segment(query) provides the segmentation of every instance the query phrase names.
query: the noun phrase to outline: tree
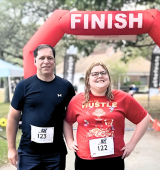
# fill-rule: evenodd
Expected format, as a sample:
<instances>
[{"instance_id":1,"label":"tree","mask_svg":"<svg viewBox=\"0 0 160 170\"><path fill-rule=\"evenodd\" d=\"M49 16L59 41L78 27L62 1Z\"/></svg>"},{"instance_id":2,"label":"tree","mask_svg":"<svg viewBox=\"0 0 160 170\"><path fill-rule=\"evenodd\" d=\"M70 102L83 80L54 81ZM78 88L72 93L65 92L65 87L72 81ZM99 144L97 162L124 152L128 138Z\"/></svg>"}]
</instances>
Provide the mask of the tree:
<instances>
[{"instance_id":1,"label":"tree","mask_svg":"<svg viewBox=\"0 0 160 170\"><path fill-rule=\"evenodd\" d=\"M113 0L115 1L109 0L105 0L107 1L101 0L80 0L82 1L74 0L67 0L66 3L70 6L70 10L71 9L76 7L78 10L96 10L102 11L106 10L110 11L119 10L130 10L128 9L132 8L132 10L140 8L140 7L144 9L151 9L153 8L160 9L160 0ZM148 34L142 34L144 35L138 35L137 38L136 42L126 41L121 40L123 41L113 42L116 44L115 49L121 48L121 49L124 53L123 61L126 62L132 57L136 57L140 55L145 57L149 60L153 49L155 45L154 41L152 40ZM96 44L104 41L100 41L94 42L96 41L90 41L89 45L92 44L91 48L92 47L94 48ZM110 41L105 43L114 43ZM94 49L92 49L88 51L90 52ZM83 47L85 48L89 47L87 46ZM86 51L88 50L83 49Z\"/></svg>"},{"instance_id":2,"label":"tree","mask_svg":"<svg viewBox=\"0 0 160 170\"><path fill-rule=\"evenodd\" d=\"M111 11L116 10L127 9L132 3L132 7L134 6L143 5L145 9L154 8L160 9L160 0L106 0L107 1L101 0L47 0L0 0L0 9L1 13L0 18L0 58L4 59L18 65L22 65L22 49L32 36L55 9L65 9L70 10L77 7L77 10L93 10L100 11L109 10ZM155 44L151 38L146 34L142 35L138 35L138 38L136 42L123 41L113 42L125 52L124 61L127 62L129 58L134 56L141 55L149 57L153 48ZM78 41L74 36L70 35L65 35L61 41L56 47L57 55L63 58L65 54L64 53L69 46L73 44L79 48L79 52L83 52L84 56L89 55L97 44L105 41ZM107 44L112 42L106 42Z\"/></svg>"},{"instance_id":3,"label":"tree","mask_svg":"<svg viewBox=\"0 0 160 170\"><path fill-rule=\"evenodd\" d=\"M6 77L4 77L4 88L5 86L4 94L5 92L4 97L4 103L9 103L10 101L9 87L8 78Z\"/></svg>"},{"instance_id":4,"label":"tree","mask_svg":"<svg viewBox=\"0 0 160 170\"><path fill-rule=\"evenodd\" d=\"M115 87L113 88L120 89L121 85L122 82L123 84L123 78L125 77L127 70L127 65L125 65L119 58L119 60L112 62L110 61L109 63L107 60L106 64L110 71L111 78L112 82L112 85Z\"/></svg>"},{"instance_id":5,"label":"tree","mask_svg":"<svg viewBox=\"0 0 160 170\"><path fill-rule=\"evenodd\" d=\"M50 13L55 9L58 8L59 3L63 3L65 1L61 0L55 1L46 0L48 1L38 0L26 0L28 1L22 0L1 0L0 3L0 14L1 12L0 19L0 58L4 60L12 63L16 65L22 66L23 64L23 60L22 49L32 36L37 30L41 24L41 22L44 22L47 18ZM4 77L5 87L5 98L4 102L9 102L9 90L8 79ZM44 7L44 1L45 3L45 10Z\"/></svg>"},{"instance_id":6,"label":"tree","mask_svg":"<svg viewBox=\"0 0 160 170\"><path fill-rule=\"evenodd\" d=\"M23 66L23 57L22 50L25 45L33 35L44 22L51 14L55 9L63 9L70 10L77 7L77 10L91 10L100 11L109 10L109 11L129 9L128 7L132 4L135 8L139 5L143 5L143 7L147 9L152 8L160 9L160 0L105 0L43 0L0 0L0 58L17 65ZM126 63L131 57L135 57L141 55L149 59L151 55L152 50L155 44L151 38L146 34L139 35L136 42L123 41L114 42L116 49L121 48L124 52L124 57L123 59ZM74 44L74 46L78 47L79 53L83 52L83 56L88 56L93 50L97 44L105 42L107 44L113 42L97 41L79 41L72 35L65 35L62 39L56 46L56 51L58 58L57 63L61 62L65 54L66 49L71 45Z\"/></svg>"},{"instance_id":7,"label":"tree","mask_svg":"<svg viewBox=\"0 0 160 170\"><path fill-rule=\"evenodd\" d=\"M52 1L48 0L7 0L3 1L4 0L0 1L0 9L1 13L0 18L0 58L4 60L12 62L14 64L23 66L22 65L23 57L22 53L22 49L32 36L38 29L42 23L46 20L51 13L60 6L66 1L64 0L57 0Z\"/></svg>"},{"instance_id":8,"label":"tree","mask_svg":"<svg viewBox=\"0 0 160 170\"><path fill-rule=\"evenodd\" d=\"M23 57L22 50L25 45L43 22L47 19L51 12L52 12L65 2L64 0L51 1L49 0L1 0L0 3L0 59L7 61L16 65L21 66L23 65ZM4 77L5 83L5 98L4 102L9 102L9 90L8 79Z\"/></svg>"}]
</instances>

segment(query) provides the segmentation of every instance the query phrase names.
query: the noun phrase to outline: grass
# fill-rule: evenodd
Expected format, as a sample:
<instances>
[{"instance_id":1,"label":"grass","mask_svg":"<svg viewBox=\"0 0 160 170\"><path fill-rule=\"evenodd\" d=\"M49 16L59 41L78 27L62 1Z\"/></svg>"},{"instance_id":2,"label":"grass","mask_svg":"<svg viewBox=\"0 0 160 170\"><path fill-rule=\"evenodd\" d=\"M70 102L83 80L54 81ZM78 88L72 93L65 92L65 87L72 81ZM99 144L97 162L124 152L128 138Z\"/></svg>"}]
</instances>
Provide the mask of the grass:
<instances>
[{"instance_id":1,"label":"grass","mask_svg":"<svg viewBox=\"0 0 160 170\"><path fill-rule=\"evenodd\" d=\"M4 100L4 89L2 88L0 88L0 102L1 104Z\"/></svg>"},{"instance_id":2,"label":"grass","mask_svg":"<svg viewBox=\"0 0 160 170\"><path fill-rule=\"evenodd\" d=\"M0 131L0 136L3 136L1 137L0 138L0 166L1 166L6 163L8 162L7 154L8 150L7 144L7 140L3 139L6 138L6 129L5 127L1 128L4 130L2 131ZM2 118L6 118L7 120L7 116L9 111L10 103L3 103L4 99L4 89L0 89L0 119ZM16 143L16 147L17 149L20 141L21 134L21 130L18 130L17 135ZM3 137L5 138L2 138Z\"/></svg>"},{"instance_id":3,"label":"grass","mask_svg":"<svg viewBox=\"0 0 160 170\"><path fill-rule=\"evenodd\" d=\"M8 159L7 161L7 151L8 153L7 145L7 141L3 139L0 139L0 166L6 163L7 163Z\"/></svg>"},{"instance_id":4,"label":"grass","mask_svg":"<svg viewBox=\"0 0 160 170\"><path fill-rule=\"evenodd\" d=\"M7 120L7 116L9 111L10 103L0 103L0 118L6 118Z\"/></svg>"},{"instance_id":5,"label":"grass","mask_svg":"<svg viewBox=\"0 0 160 170\"><path fill-rule=\"evenodd\" d=\"M8 153L8 149L7 140L4 139L0 137L0 167L6 163L8 162L8 157L7 159ZM16 143L16 147L17 149L20 141L21 134L21 130L18 130L17 134ZM6 138L6 131L4 127L2 133L0 130L0 135Z\"/></svg>"},{"instance_id":6,"label":"grass","mask_svg":"<svg viewBox=\"0 0 160 170\"><path fill-rule=\"evenodd\" d=\"M134 97L148 112L152 117L154 119L156 119L160 121L160 94L158 95L153 96L148 99L148 94L142 94L144 95L140 94L135 94Z\"/></svg>"}]
</instances>

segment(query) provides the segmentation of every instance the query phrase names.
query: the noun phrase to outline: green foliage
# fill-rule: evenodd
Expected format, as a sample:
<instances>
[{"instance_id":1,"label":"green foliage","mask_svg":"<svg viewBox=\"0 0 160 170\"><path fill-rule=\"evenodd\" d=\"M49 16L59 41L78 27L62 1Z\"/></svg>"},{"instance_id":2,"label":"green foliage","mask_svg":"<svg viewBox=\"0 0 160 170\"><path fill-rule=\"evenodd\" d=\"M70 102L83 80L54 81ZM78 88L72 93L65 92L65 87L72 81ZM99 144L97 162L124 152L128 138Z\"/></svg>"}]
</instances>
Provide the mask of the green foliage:
<instances>
[{"instance_id":1,"label":"green foliage","mask_svg":"<svg viewBox=\"0 0 160 170\"><path fill-rule=\"evenodd\" d=\"M7 118L8 113L9 111L10 103L0 103L0 118Z\"/></svg>"},{"instance_id":2,"label":"green foliage","mask_svg":"<svg viewBox=\"0 0 160 170\"><path fill-rule=\"evenodd\" d=\"M141 82L140 81L136 81L132 83L135 84L137 86L141 85Z\"/></svg>"},{"instance_id":3,"label":"green foliage","mask_svg":"<svg viewBox=\"0 0 160 170\"><path fill-rule=\"evenodd\" d=\"M7 156L8 152L7 140L3 139L2 137L6 138L6 129L7 128L3 127L3 131L0 131L0 166L7 163L8 161L8 160ZM0 103L0 119L3 118L7 118L8 116L9 109L10 105L9 103ZM16 147L17 149L20 141L21 135L22 134L21 130L18 130L17 134L16 143ZM0 90L0 95L2 94Z\"/></svg>"},{"instance_id":4,"label":"green foliage","mask_svg":"<svg viewBox=\"0 0 160 170\"><path fill-rule=\"evenodd\" d=\"M77 8L77 10L89 10L102 11L106 10L111 11L120 11L125 9L126 6L128 11L132 6L132 11L134 6L135 9L141 5L146 9L157 8L155 9L160 9L160 0L113 0L115 1L107 0L106 1L100 0L80 0L82 1L74 0L66 0L66 4L70 6L70 9L75 8ZM118 42L112 41L107 41L109 42L101 41L92 41L89 43L87 42L83 48L87 48L90 46L92 50L88 50L91 53L96 44L102 42L100 43L105 42L106 44L113 43L115 44L115 49L116 49L120 48L124 53L123 61L125 62L125 63L129 61L131 57L134 58L132 57L142 56L150 60L150 57L155 44L148 34L137 35L137 39L135 42L131 41L116 41ZM78 42L77 47L78 45L79 50L82 51L81 46L81 42ZM88 55L88 53L86 53L87 50L84 50L86 55Z\"/></svg>"},{"instance_id":5,"label":"green foliage","mask_svg":"<svg viewBox=\"0 0 160 170\"><path fill-rule=\"evenodd\" d=\"M155 44L151 38L151 36L150 38L147 34L137 35L137 40L135 42L127 41L119 41L117 44L116 48L121 48L121 49L124 53L124 55L122 59L126 64L132 57L132 59L136 57L140 56L144 57L149 60L151 59L151 54L155 45Z\"/></svg>"},{"instance_id":6,"label":"green foliage","mask_svg":"<svg viewBox=\"0 0 160 170\"><path fill-rule=\"evenodd\" d=\"M3 103L4 101L4 89L0 89L0 103ZM1 109L0 108L0 110L1 110Z\"/></svg>"},{"instance_id":7,"label":"green foliage","mask_svg":"<svg viewBox=\"0 0 160 170\"><path fill-rule=\"evenodd\" d=\"M2 137L0 137L0 166L5 163L7 162L7 152L8 150L7 145L7 141L5 139L1 138L4 137L6 138L6 129L7 128L3 127L3 131L0 131L0 134ZM3 118L7 118L8 113L9 109L9 104L6 104L0 103L0 119ZM0 97L2 93L0 90Z\"/></svg>"},{"instance_id":8,"label":"green foliage","mask_svg":"<svg viewBox=\"0 0 160 170\"><path fill-rule=\"evenodd\" d=\"M0 3L0 58L7 61L17 65L22 65L23 61L22 59L23 54L22 50L25 45L38 29L44 22L52 13L56 9L65 9L70 10L76 7L78 11L79 10L88 11L86 10L99 11L109 10L111 11L120 10L126 6L128 11L131 4L135 6L139 5L143 5L146 9L153 8L160 9L160 0L113 0L80 0L82 1L76 0L2 0ZM126 62L132 57L140 55L144 56L148 58L150 56L155 43L151 40L147 34L145 35L138 35L138 38L136 42L132 42L128 41L124 43L124 41L119 41L114 43L124 51L124 61ZM84 56L89 55L93 50L96 45L101 42L111 43L111 41L108 42L104 41L82 41L76 40L75 36L69 35L65 35L61 41L56 47L57 55L59 56L57 63L61 62L60 58L64 58L66 49L72 44L78 47L79 53L83 52Z\"/></svg>"},{"instance_id":9,"label":"green foliage","mask_svg":"<svg viewBox=\"0 0 160 170\"><path fill-rule=\"evenodd\" d=\"M65 1L63 0L54 1L46 0L48 1L42 0L26 0L28 1L22 0L7 0L5 1L0 1L0 7L1 11L0 20L0 58L7 61L17 65L22 65L23 59L22 61L23 55L22 50L25 45L33 35L38 29L40 25L44 22L53 11L62 5Z\"/></svg>"},{"instance_id":10,"label":"green foliage","mask_svg":"<svg viewBox=\"0 0 160 170\"><path fill-rule=\"evenodd\" d=\"M122 61L118 60L119 61L110 62L112 61L108 62L107 60L106 64L110 71L111 78L112 82L113 85L117 86L119 81L122 81L124 76L126 75L127 69L127 65L125 65Z\"/></svg>"},{"instance_id":11,"label":"green foliage","mask_svg":"<svg viewBox=\"0 0 160 170\"><path fill-rule=\"evenodd\" d=\"M129 81L128 81L124 83L124 86L130 86L132 83Z\"/></svg>"},{"instance_id":12,"label":"green foliage","mask_svg":"<svg viewBox=\"0 0 160 170\"><path fill-rule=\"evenodd\" d=\"M124 85L127 86L132 85L130 84L135 84L136 86L140 86L141 84L141 82L140 81L136 81L132 82L128 81L130 82L125 82Z\"/></svg>"},{"instance_id":13,"label":"green foliage","mask_svg":"<svg viewBox=\"0 0 160 170\"><path fill-rule=\"evenodd\" d=\"M77 10L81 10L82 11L87 10L85 11L89 10L93 10L98 11L102 10L102 11L106 9L107 8L107 4L110 2L106 0L107 1L101 0L83 0L79 1L77 0L73 0L69 1L71 0L66 0L66 3L68 7L69 5L70 9L75 8L77 8Z\"/></svg>"},{"instance_id":14,"label":"green foliage","mask_svg":"<svg viewBox=\"0 0 160 170\"><path fill-rule=\"evenodd\" d=\"M10 103L3 103L4 101L4 89L0 89L0 118L7 118L8 113L9 111Z\"/></svg>"},{"instance_id":15,"label":"green foliage","mask_svg":"<svg viewBox=\"0 0 160 170\"><path fill-rule=\"evenodd\" d=\"M0 166L6 163L7 163L7 154L8 150L7 145L7 141L1 138L0 139ZM1 131L0 134L1 136Z\"/></svg>"},{"instance_id":16,"label":"green foliage","mask_svg":"<svg viewBox=\"0 0 160 170\"><path fill-rule=\"evenodd\" d=\"M5 137L6 139L6 130L4 127L2 132L1 130L0 133L0 166L1 166L7 163L8 161L8 145L7 140L6 140L1 137ZM19 144L22 132L20 131L22 130L18 130L16 140L16 148L18 149Z\"/></svg>"}]
</instances>

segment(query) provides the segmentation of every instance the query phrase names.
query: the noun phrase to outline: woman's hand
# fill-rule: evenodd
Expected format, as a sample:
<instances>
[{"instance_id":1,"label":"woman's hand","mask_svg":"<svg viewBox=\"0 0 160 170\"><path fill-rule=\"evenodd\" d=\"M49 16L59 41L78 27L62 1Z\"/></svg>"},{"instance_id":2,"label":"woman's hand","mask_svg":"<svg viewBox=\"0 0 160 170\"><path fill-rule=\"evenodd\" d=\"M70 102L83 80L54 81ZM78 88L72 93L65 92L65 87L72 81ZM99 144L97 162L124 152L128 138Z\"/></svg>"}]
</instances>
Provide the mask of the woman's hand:
<instances>
[{"instance_id":1,"label":"woman's hand","mask_svg":"<svg viewBox=\"0 0 160 170\"><path fill-rule=\"evenodd\" d=\"M131 143L133 142L129 142L120 150L125 152L123 153L122 158L123 159L124 159L129 156L134 149L135 148L135 144Z\"/></svg>"},{"instance_id":2,"label":"woman's hand","mask_svg":"<svg viewBox=\"0 0 160 170\"><path fill-rule=\"evenodd\" d=\"M137 124L134 132L131 139L121 150L121 151L125 151L124 152L122 156L122 158L125 158L129 156L135 147L138 142L144 134L146 132L150 119L150 117L148 113L143 120L139 123Z\"/></svg>"},{"instance_id":3,"label":"woman's hand","mask_svg":"<svg viewBox=\"0 0 160 170\"><path fill-rule=\"evenodd\" d=\"M72 142L68 142L67 145L69 149L74 151L75 153L78 149L78 146L76 141L70 141Z\"/></svg>"},{"instance_id":4,"label":"woman's hand","mask_svg":"<svg viewBox=\"0 0 160 170\"><path fill-rule=\"evenodd\" d=\"M75 152L78 150L78 146L76 141L74 140L73 133L73 129L72 125L68 123L64 120L64 125L63 123L64 127L63 125L63 130L67 145L69 149L74 151Z\"/></svg>"}]
</instances>

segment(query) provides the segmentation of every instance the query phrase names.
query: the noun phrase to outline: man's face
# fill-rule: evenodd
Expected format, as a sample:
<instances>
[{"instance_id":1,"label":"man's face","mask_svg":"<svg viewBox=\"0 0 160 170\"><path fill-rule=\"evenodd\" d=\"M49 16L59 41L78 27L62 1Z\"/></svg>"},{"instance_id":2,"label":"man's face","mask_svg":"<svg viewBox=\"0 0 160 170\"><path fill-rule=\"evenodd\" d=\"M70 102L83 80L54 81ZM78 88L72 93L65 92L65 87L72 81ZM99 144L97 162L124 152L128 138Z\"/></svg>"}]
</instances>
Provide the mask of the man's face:
<instances>
[{"instance_id":1,"label":"man's face","mask_svg":"<svg viewBox=\"0 0 160 170\"><path fill-rule=\"evenodd\" d=\"M46 76L51 75L53 75L54 67L55 66L53 53L51 48L45 48L40 50L39 49L38 54L35 60L35 64L37 68L37 73L40 75Z\"/></svg>"}]
</instances>

